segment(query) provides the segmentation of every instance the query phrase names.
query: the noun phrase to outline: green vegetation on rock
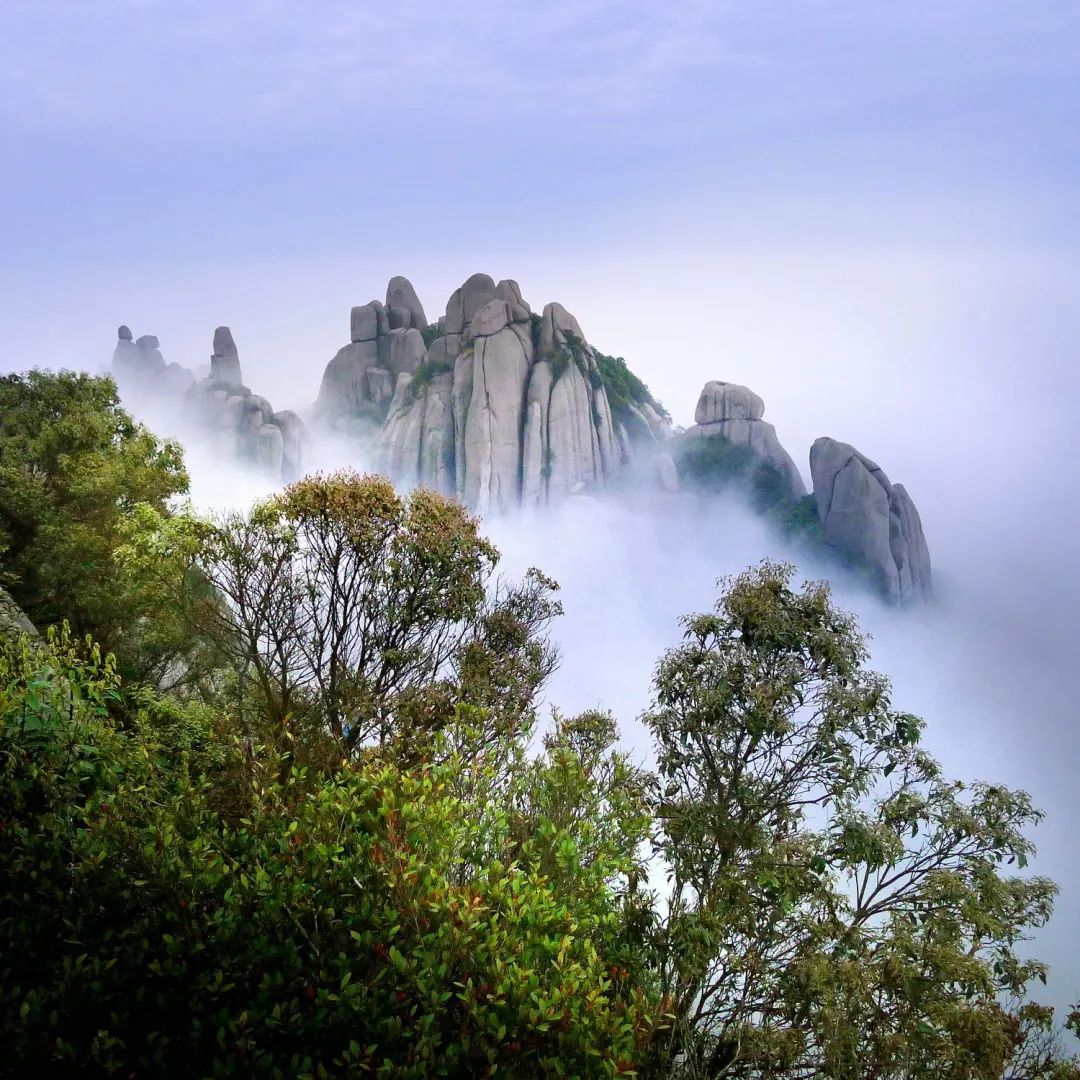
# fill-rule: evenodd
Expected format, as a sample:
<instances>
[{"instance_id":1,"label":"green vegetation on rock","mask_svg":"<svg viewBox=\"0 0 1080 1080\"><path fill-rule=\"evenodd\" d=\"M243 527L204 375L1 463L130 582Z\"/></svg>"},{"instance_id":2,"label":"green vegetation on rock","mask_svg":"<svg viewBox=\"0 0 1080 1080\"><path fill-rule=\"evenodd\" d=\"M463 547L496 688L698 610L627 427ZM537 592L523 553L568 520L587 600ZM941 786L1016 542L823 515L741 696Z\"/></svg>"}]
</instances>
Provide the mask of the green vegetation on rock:
<instances>
[{"instance_id":1,"label":"green vegetation on rock","mask_svg":"<svg viewBox=\"0 0 1080 1080\"><path fill-rule=\"evenodd\" d=\"M663 405L652 396L644 382L631 371L623 358L609 356L596 351L595 356L598 369L614 416L621 419L628 407L648 404L663 418L670 421L670 417Z\"/></svg>"},{"instance_id":2,"label":"green vegetation on rock","mask_svg":"<svg viewBox=\"0 0 1080 1080\"><path fill-rule=\"evenodd\" d=\"M455 363L451 360L437 360L425 359L420 363L412 374L408 389L410 400L414 400L419 394L436 376L453 372Z\"/></svg>"},{"instance_id":3,"label":"green vegetation on rock","mask_svg":"<svg viewBox=\"0 0 1080 1080\"><path fill-rule=\"evenodd\" d=\"M421 333L424 341L425 348L429 348L437 340L445 335L445 331L439 327L438 323L433 323L421 329Z\"/></svg>"}]
</instances>

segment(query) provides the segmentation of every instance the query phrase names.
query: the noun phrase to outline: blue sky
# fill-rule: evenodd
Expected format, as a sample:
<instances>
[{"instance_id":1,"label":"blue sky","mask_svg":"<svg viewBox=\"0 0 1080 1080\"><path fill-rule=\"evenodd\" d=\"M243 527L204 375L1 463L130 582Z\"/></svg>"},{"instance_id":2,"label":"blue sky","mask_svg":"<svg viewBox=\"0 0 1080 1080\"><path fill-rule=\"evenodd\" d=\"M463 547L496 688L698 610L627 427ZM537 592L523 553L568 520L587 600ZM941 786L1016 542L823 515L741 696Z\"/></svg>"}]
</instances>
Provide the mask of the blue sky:
<instances>
[{"instance_id":1,"label":"blue sky","mask_svg":"<svg viewBox=\"0 0 1080 1080\"><path fill-rule=\"evenodd\" d=\"M311 402L324 365L346 339L349 307L379 295L392 273L410 275L433 318L455 286L476 270L517 278L534 308L557 298L578 316L590 341L627 359L684 424L706 379L744 381L762 394L782 439L805 470L810 441L823 433L853 442L909 488L923 514L939 580L971 649L907 663L951 692L939 697L963 723L944 743L954 768L982 768L1040 792L1056 819L1047 840L1051 872L1070 872L1075 778L1080 762L1070 674L1080 666L1074 613L1080 606L1075 550L1080 503L1075 420L1080 400L1080 5L1070 0L712 0L550 0L544 4L243 0L5 0L0 7L0 370L43 364L99 368L109 359L118 322L159 335L167 360L205 363L215 325L232 325L249 383L282 406ZM935 692L909 679L911 694L932 710ZM1080 934L1075 916L1054 941ZM1080 989L1080 959L1066 961Z\"/></svg>"},{"instance_id":2,"label":"blue sky","mask_svg":"<svg viewBox=\"0 0 1080 1080\"><path fill-rule=\"evenodd\" d=\"M133 259L171 263L215 256L285 259L357 252L458 254L470 232L486 247L560 251L573 240L601 248L661 214L726 214L742 202L798 202L787 225L797 233L819 231L829 202L842 199L857 222L886 208L908 217L931 204L955 205L969 229L1015 198L1029 202L1023 223L997 223L1013 237L1061 242L1054 214L1077 179L1079 8L1061 0L886 3L838 0L748 3L564 0L551 3L372 4L177 0L7 1L0 17L0 114L11 153L0 191L20 209L5 224L8 249L27 267Z\"/></svg>"}]
</instances>

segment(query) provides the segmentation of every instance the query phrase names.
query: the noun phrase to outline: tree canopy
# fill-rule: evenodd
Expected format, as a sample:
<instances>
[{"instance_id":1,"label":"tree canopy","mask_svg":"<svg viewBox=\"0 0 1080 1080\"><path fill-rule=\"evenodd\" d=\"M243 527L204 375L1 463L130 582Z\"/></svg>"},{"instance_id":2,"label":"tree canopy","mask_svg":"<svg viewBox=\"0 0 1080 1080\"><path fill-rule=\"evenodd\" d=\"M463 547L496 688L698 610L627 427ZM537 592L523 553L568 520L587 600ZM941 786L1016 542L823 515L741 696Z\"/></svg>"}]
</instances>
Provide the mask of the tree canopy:
<instances>
[{"instance_id":1,"label":"tree canopy","mask_svg":"<svg viewBox=\"0 0 1080 1080\"><path fill-rule=\"evenodd\" d=\"M714 609L685 617L683 638L660 659L643 719L653 741L651 763L635 762L621 746L616 719L597 710L540 723L540 698L559 657L547 634L560 612L555 584L535 569L516 582L496 576L498 553L460 505L427 491L399 495L385 479L348 473L308 477L246 511L208 520L172 502L185 483L180 452L129 421L108 381L33 373L0 386L14 412L0 412L0 487L6 580L46 632L30 639L9 619L0 647L0 1075L211 1076L554 1076L769 1080L1079 1080L1080 1066L1062 1042L1080 1016L1059 1019L1029 993L1048 973L1023 942L1050 917L1057 888L1029 867L1040 812L1023 791L950 779L922 745L923 721L895 706L889 680L869 669L865 638L821 582L796 583L793 567L767 562L723 583Z\"/></svg>"},{"instance_id":2,"label":"tree canopy","mask_svg":"<svg viewBox=\"0 0 1080 1080\"><path fill-rule=\"evenodd\" d=\"M140 582L132 579L115 556L133 512L142 504L164 512L173 498L187 491L188 482L179 445L159 439L121 408L113 380L68 372L51 373L36 371L0 376L0 557L4 584L34 623L43 628L66 620L79 635L88 634L124 663L138 664L142 675L164 661L144 640L137 649L133 640L144 636L147 620L159 614L149 608Z\"/></svg>"}]
</instances>

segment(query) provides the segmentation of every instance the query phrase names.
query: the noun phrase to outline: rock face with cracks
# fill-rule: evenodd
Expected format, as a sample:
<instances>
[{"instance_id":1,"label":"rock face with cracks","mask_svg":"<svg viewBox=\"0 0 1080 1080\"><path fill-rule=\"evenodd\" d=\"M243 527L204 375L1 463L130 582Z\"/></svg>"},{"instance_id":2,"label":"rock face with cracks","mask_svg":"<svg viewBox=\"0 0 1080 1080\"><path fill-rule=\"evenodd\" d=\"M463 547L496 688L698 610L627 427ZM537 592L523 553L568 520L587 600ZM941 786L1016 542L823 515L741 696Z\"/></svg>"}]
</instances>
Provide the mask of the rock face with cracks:
<instances>
[{"instance_id":1,"label":"rock face with cracks","mask_svg":"<svg viewBox=\"0 0 1080 1080\"><path fill-rule=\"evenodd\" d=\"M524 507L541 507L562 496L598 490L615 477L632 452L630 440L617 438L608 398L592 347L586 341L577 320L558 304L547 304L540 316L533 313L515 280L495 281L486 274L474 274L453 292L421 358L395 370L394 392L378 442L380 466L406 484L423 484L455 496L482 515ZM323 379L323 399L335 393L327 387L339 384L341 362L336 356ZM387 295L414 296L403 278L394 278ZM370 402L352 400L354 416L369 407ZM658 440L645 420L641 421L651 441Z\"/></svg>"}]
</instances>

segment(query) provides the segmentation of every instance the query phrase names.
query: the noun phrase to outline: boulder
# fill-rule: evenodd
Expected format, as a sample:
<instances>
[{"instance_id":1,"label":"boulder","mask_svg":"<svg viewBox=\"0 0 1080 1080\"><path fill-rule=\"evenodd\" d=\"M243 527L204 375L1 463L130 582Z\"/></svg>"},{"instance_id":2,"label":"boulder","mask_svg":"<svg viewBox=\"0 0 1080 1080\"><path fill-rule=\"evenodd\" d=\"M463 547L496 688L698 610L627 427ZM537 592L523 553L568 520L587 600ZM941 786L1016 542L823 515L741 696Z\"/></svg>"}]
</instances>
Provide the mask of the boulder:
<instances>
[{"instance_id":1,"label":"boulder","mask_svg":"<svg viewBox=\"0 0 1080 1080\"><path fill-rule=\"evenodd\" d=\"M17 640L23 635L32 638L38 638L37 629L19 606L6 590L0 587L0 637L10 640Z\"/></svg>"},{"instance_id":2,"label":"boulder","mask_svg":"<svg viewBox=\"0 0 1080 1080\"><path fill-rule=\"evenodd\" d=\"M521 436L526 385L530 366L530 357L519 338L510 327L505 326L493 334L476 338L471 355L466 353L459 357L471 370L466 378L470 389L467 406L464 410L461 437L457 442L462 456L456 463L457 486L464 502L483 516L491 512L505 512L517 507L520 501ZM461 414L462 400L454 386L455 421Z\"/></svg>"},{"instance_id":3,"label":"boulder","mask_svg":"<svg viewBox=\"0 0 1080 1080\"><path fill-rule=\"evenodd\" d=\"M598 441L590 410L589 386L576 363L568 362L552 386L548 418L548 449L549 465L547 483L548 496L564 496L581 492L601 478Z\"/></svg>"},{"instance_id":4,"label":"boulder","mask_svg":"<svg viewBox=\"0 0 1080 1080\"><path fill-rule=\"evenodd\" d=\"M386 421L379 438L379 452L381 468L398 482L410 487L419 482L419 459L424 407L423 397L414 390L412 373L404 372L397 377L393 396L388 409Z\"/></svg>"},{"instance_id":5,"label":"boulder","mask_svg":"<svg viewBox=\"0 0 1080 1080\"><path fill-rule=\"evenodd\" d=\"M511 279L505 279L500 281L496 287L495 293L497 298L505 301L509 304L511 318L514 322L527 323L531 321L531 309L522 296L518 283Z\"/></svg>"},{"instance_id":6,"label":"boulder","mask_svg":"<svg viewBox=\"0 0 1080 1080\"><path fill-rule=\"evenodd\" d=\"M864 567L874 576L883 593L891 600L904 603L927 599L933 596L929 556L918 513L904 487L892 485L881 467L848 444L824 437L816 440L809 453L816 508L826 541L848 560Z\"/></svg>"},{"instance_id":7,"label":"boulder","mask_svg":"<svg viewBox=\"0 0 1080 1080\"><path fill-rule=\"evenodd\" d=\"M158 338L154 335L144 335L135 340L129 327L121 325L118 329L118 340L113 354L111 369L120 392L133 398L135 403L153 413L158 403L155 399L162 395L161 377L166 368L166 363L160 351Z\"/></svg>"},{"instance_id":8,"label":"boulder","mask_svg":"<svg viewBox=\"0 0 1080 1080\"><path fill-rule=\"evenodd\" d=\"M269 423L261 425L256 434L253 448L255 464L263 471L272 475L281 475L283 454L283 437L281 429L275 424Z\"/></svg>"},{"instance_id":9,"label":"boulder","mask_svg":"<svg viewBox=\"0 0 1080 1080\"><path fill-rule=\"evenodd\" d=\"M414 328L398 328L390 330L385 339L387 345L383 362L379 365L389 370L396 378L402 374L414 372L424 357L426 349L421 332Z\"/></svg>"},{"instance_id":10,"label":"boulder","mask_svg":"<svg viewBox=\"0 0 1080 1080\"><path fill-rule=\"evenodd\" d=\"M368 367L365 373L367 396L376 407L387 407L393 395L394 387L394 376L388 369L376 367Z\"/></svg>"},{"instance_id":11,"label":"boulder","mask_svg":"<svg viewBox=\"0 0 1080 1080\"><path fill-rule=\"evenodd\" d=\"M509 325L511 321L511 312L510 305L504 300L496 298L488 302L476 312L471 321L469 328L474 338L479 337L487 337L497 333Z\"/></svg>"},{"instance_id":12,"label":"boulder","mask_svg":"<svg viewBox=\"0 0 1080 1080\"><path fill-rule=\"evenodd\" d=\"M182 401L187 392L194 386L196 380L194 374L191 370L176 362L170 362L164 366L159 375L160 393L171 402Z\"/></svg>"},{"instance_id":13,"label":"boulder","mask_svg":"<svg viewBox=\"0 0 1080 1080\"><path fill-rule=\"evenodd\" d=\"M366 403L371 401L367 372L378 364L378 352L376 340L353 341L339 349L324 371L316 406L319 413L332 421L339 416L354 414L363 410Z\"/></svg>"},{"instance_id":14,"label":"boulder","mask_svg":"<svg viewBox=\"0 0 1080 1080\"><path fill-rule=\"evenodd\" d=\"M376 301L365 305L353 307L350 314L350 336L353 343L368 341L373 341L379 336L379 312L375 305Z\"/></svg>"},{"instance_id":15,"label":"boulder","mask_svg":"<svg viewBox=\"0 0 1080 1080\"><path fill-rule=\"evenodd\" d=\"M735 419L746 420L761 420L764 414L764 402L759 396L744 386L720 381L709 381L703 388L695 410L695 423L700 424L717 423Z\"/></svg>"},{"instance_id":16,"label":"boulder","mask_svg":"<svg viewBox=\"0 0 1080 1080\"><path fill-rule=\"evenodd\" d=\"M541 359L532 366L527 394L522 464L522 504L527 507L537 507L546 504L550 474L549 413L553 375L552 364Z\"/></svg>"},{"instance_id":17,"label":"boulder","mask_svg":"<svg viewBox=\"0 0 1080 1080\"><path fill-rule=\"evenodd\" d=\"M425 486L449 495L453 493L455 486L454 454L453 387L453 372L445 371L431 377L424 389L424 400L419 459L419 482Z\"/></svg>"},{"instance_id":18,"label":"boulder","mask_svg":"<svg viewBox=\"0 0 1080 1080\"><path fill-rule=\"evenodd\" d=\"M682 440L717 437L748 447L763 461L777 470L784 479L789 499L796 500L806 495L804 482L793 460L780 443L773 425L763 420L764 404L761 398L744 386L720 381L712 381L705 384L695 410L696 424L683 433Z\"/></svg>"},{"instance_id":19,"label":"boulder","mask_svg":"<svg viewBox=\"0 0 1080 1080\"><path fill-rule=\"evenodd\" d=\"M287 484L302 477L304 464L309 450L309 436L303 420L292 410L284 410L273 414L273 421L280 431L282 436L281 469L282 478Z\"/></svg>"},{"instance_id":20,"label":"boulder","mask_svg":"<svg viewBox=\"0 0 1080 1080\"><path fill-rule=\"evenodd\" d=\"M476 312L491 300L496 298L496 285L489 275L479 273L471 276L452 295L447 305L445 318L446 333L450 335L461 334Z\"/></svg>"},{"instance_id":21,"label":"boulder","mask_svg":"<svg viewBox=\"0 0 1080 1080\"><path fill-rule=\"evenodd\" d=\"M400 276L391 277L387 287L385 307L388 315L390 329L402 328L423 330L429 325L422 306L412 285L407 278Z\"/></svg>"},{"instance_id":22,"label":"boulder","mask_svg":"<svg viewBox=\"0 0 1080 1080\"><path fill-rule=\"evenodd\" d=\"M213 342L213 353L211 357L211 379L231 386L239 386L243 383L238 353L230 329L226 326L220 326L215 330Z\"/></svg>"}]
</instances>

